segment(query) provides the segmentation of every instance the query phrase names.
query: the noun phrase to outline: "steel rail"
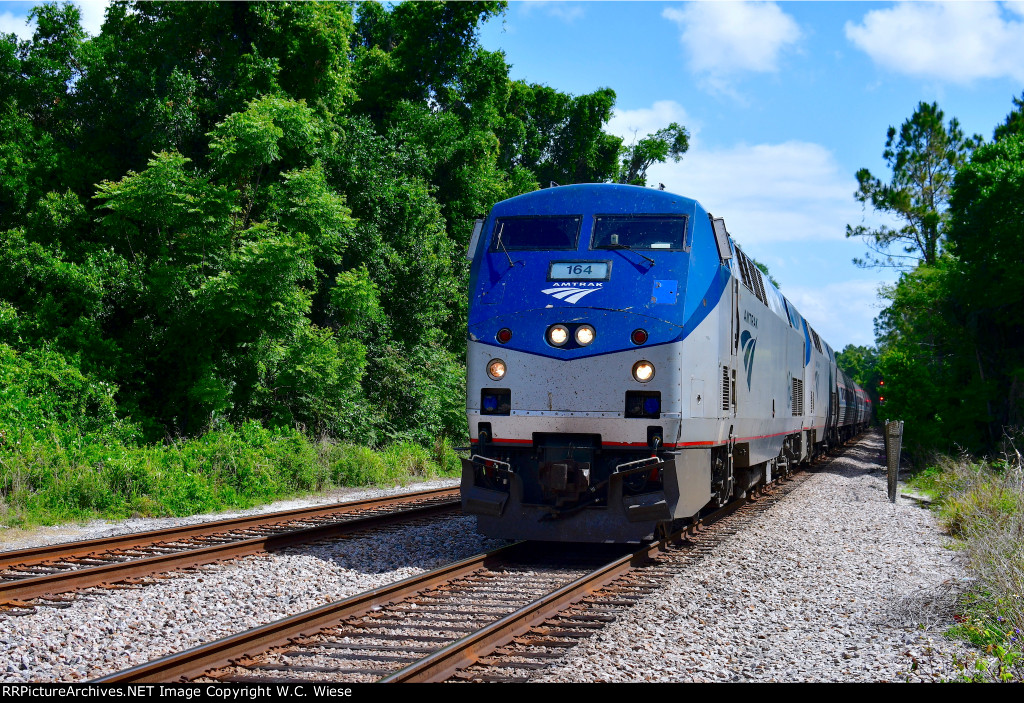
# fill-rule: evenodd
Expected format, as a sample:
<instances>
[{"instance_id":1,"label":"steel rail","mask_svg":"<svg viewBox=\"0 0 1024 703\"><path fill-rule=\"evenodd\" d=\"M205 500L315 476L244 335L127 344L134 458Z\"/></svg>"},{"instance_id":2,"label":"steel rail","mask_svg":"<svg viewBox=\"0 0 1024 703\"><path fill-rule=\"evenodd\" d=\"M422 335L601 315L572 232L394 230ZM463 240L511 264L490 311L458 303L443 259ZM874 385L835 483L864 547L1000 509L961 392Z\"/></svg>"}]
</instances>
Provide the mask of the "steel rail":
<instances>
[{"instance_id":1,"label":"steel rail","mask_svg":"<svg viewBox=\"0 0 1024 703\"><path fill-rule=\"evenodd\" d=\"M279 522L315 518L330 514L350 512L377 507L382 503L381 497L355 501L316 506L213 521L164 529L72 542L67 542L0 553L0 570L15 566L29 566L58 559L90 555L102 550L108 550L132 548L249 528L262 525L270 526ZM399 504L444 497L449 494L458 496L458 488L441 488L386 497L383 502Z\"/></svg>"},{"instance_id":2,"label":"steel rail","mask_svg":"<svg viewBox=\"0 0 1024 703\"><path fill-rule=\"evenodd\" d=\"M496 649L525 634L570 606L622 577L668 549L668 544L678 544L689 530L711 525L738 510L747 501L737 500L702 518L690 526L663 539L648 543L633 553L620 558L558 589L489 625L428 655L421 659L381 679L379 683L441 682L446 680L458 670L469 666Z\"/></svg>"},{"instance_id":3,"label":"steel rail","mask_svg":"<svg viewBox=\"0 0 1024 703\"><path fill-rule=\"evenodd\" d=\"M184 681L196 678L220 668L250 665L261 653L316 635L348 618L361 617L376 609L403 601L423 591L516 557L519 551L537 546L521 542L376 589L281 620L97 679L95 683L146 683ZM486 626L427 655L414 663L379 679L381 683L442 681L548 620L569 606L610 585L630 571L682 542L686 534L710 526L737 511L748 500L737 500L696 521L685 529L643 546L632 554L622 557ZM773 484L787 483L797 476L780 476Z\"/></svg>"},{"instance_id":4,"label":"steel rail","mask_svg":"<svg viewBox=\"0 0 1024 703\"><path fill-rule=\"evenodd\" d=\"M93 680L94 683L166 683L196 678L213 669L230 665L232 660L286 644L293 638L314 634L319 630L333 625L342 619L364 615L376 607L393 603L450 580L466 576L486 567L493 562L513 558L527 544L519 542L372 590L231 636Z\"/></svg>"},{"instance_id":5,"label":"steel rail","mask_svg":"<svg viewBox=\"0 0 1024 703\"><path fill-rule=\"evenodd\" d=\"M646 559L661 550L659 545L648 545L635 553L621 558L569 584L558 589L466 637L456 641L428 655L414 663L380 680L379 683L433 682L444 681L459 669L468 666L497 648L524 634L574 603L614 581L637 566L637 561Z\"/></svg>"},{"instance_id":6,"label":"steel rail","mask_svg":"<svg viewBox=\"0 0 1024 703\"><path fill-rule=\"evenodd\" d=\"M413 577L206 644L96 679L94 683L166 683L193 679L213 670L226 667L334 626L344 619L363 616L377 608L402 601L423 591L513 559L537 545L520 542ZM567 606L615 580L666 547L668 542L678 542L681 532L664 540L650 543L634 553L615 560L567 586L559 588L516 612L427 656L416 663L382 679L381 682L430 681L443 680L457 669L467 665L547 619ZM743 501L737 501L702 519L699 523L709 525L737 509Z\"/></svg>"},{"instance_id":7,"label":"steel rail","mask_svg":"<svg viewBox=\"0 0 1024 703\"><path fill-rule=\"evenodd\" d=\"M0 604L9 604L90 587L144 577L185 567L201 565L329 538L402 520L425 517L454 510L458 505L458 499L444 502L408 508L393 513L354 518L349 520L206 547L187 549L177 552L32 577L0 583Z\"/></svg>"}]
</instances>

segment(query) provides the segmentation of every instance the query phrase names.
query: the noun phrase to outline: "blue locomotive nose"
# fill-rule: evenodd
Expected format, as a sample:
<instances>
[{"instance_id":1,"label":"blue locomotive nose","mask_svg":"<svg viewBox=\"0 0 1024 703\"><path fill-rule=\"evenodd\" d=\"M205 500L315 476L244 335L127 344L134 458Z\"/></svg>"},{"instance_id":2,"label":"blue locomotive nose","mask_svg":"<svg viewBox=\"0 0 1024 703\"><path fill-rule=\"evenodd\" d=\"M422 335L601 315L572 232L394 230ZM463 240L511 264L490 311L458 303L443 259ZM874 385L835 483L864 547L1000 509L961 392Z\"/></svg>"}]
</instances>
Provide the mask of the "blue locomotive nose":
<instances>
[{"instance_id":1,"label":"blue locomotive nose","mask_svg":"<svg viewBox=\"0 0 1024 703\"><path fill-rule=\"evenodd\" d=\"M462 511L477 516L477 528L490 537L589 542L627 542L646 539L746 494L853 434L866 418L857 387L837 370L833 353L732 241L722 219L713 217L695 201L663 191L624 185L581 184L533 192L498 203L474 231L468 253L471 258L467 350L467 414L473 451L462 463Z\"/></svg>"}]
</instances>

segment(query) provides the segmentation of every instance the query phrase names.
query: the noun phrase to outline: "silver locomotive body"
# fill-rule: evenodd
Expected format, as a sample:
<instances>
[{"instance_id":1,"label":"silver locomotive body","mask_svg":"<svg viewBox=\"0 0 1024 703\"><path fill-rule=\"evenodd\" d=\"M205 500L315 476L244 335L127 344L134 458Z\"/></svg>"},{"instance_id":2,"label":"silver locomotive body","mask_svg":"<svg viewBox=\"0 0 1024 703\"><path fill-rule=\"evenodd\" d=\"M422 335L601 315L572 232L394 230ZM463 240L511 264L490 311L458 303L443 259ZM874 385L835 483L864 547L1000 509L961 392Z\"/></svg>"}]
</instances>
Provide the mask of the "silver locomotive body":
<instances>
[{"instance_id":1,"label":"silver locomotive body","mask_svg":"<svg viewBox=\"0 0 1024 703\"><path fill-rule=\"evenodd\" d=\"M499 203L477 230L468 255L472 258L466 411L474 450L462 466L463 511L477 516L481 533L502 538L592 542L636 542L739 496L853 433L867 421L866 397L839 373L831 350L731 241L721 220L713 220L695 200L632 186L585 185L548 189Z\"/></svg>"}]
</instances>

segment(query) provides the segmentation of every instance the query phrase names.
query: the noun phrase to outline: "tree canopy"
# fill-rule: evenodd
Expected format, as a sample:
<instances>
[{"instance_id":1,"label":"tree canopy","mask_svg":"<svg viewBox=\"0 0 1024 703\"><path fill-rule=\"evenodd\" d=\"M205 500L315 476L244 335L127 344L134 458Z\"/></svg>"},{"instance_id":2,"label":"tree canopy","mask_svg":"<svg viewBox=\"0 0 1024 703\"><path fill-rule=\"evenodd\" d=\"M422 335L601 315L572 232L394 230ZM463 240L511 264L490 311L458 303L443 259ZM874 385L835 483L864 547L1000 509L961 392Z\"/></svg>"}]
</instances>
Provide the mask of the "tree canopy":
<instances>
[{"instance_id":1,"label":"tree canopy","mask_svg":"<svg viewBox=\"0 0 1024 703\"><path fill-rule=\"evenodd\" d=\"M580 96L511 79L503 53L485 51L478 42L480 24L505 12L505 3L223 3L117 2L108 7L101 33L90 39L81 28L79 10L69 3L39 5L32 39L0 36L0 354L29 369L40 365L81 385L74 405L117 417L145 439L195 435L252 421L368 443L464 436L465 250L473 219L499 200L551 184L618 180L624 167L640 185L649 165L686 152L686 129L675 123L629 147L604 130L615 105L615 91L605 86Z\"/></svg>"},{"instance_id":2,"label":"tree canopy","mask_svg":"<svg viewBox=\"0 0 1024 703\"><path fill-rule=\"evenodd\" d=\"M941 249L930 259L921 259L917 265L902 272L899 281L881 292L886 305L876 321L876 374L887 382L886 402L880 407L881 417L906 420L906 437L914 450L993 449L1005 433L1024 424L1024 320L1019 302L1024 298L1024 280L1019 263L1024 234L1024 135L1019 132L1021 100L1014 98L1015 109L995 131L995 142L974 147L966 158L957 161L944 198L949 207L938 217ZM842 359L856 367L859 359Z\"/></svg>"},{"instance_id":3,"label":"tree canopy","mask_svg":"<svg viewBox=\"0 0 1024 703\"><path fill-rule=\"evenodd\" d=\"M941 251L946 227L946 213L955 174L972 150L981 143L981 136L966 138L955 118L944 124L944 115L936 103L921 103L898 131L892 126L888 131L883 156L891 172L890 182L884 183L867 169L860 169L856 175L859 185L855 195L858 201L881 212L893 215L904 224L897 229L886 226L871 229L863 225L847 226L846 237L862 237L868 244L869 251L864 259L854 259L861 266L889 266L906 269L919 261L934 266Z\"/></svg>"},{"instance_id":4,"label":"tree canopy","mask_svg":"<svg viewBox=\"0 0 1024 703\"><path fill-rule=\"evenodd\" d=\"M670 156L675 162L679 162L689 147L689 132L677 123L673 122L668 126L631 144L624 150L619 178L619 182L637 185L646 185L646 172L653 164L666 161Z\"/></svg>"}]
</instances>

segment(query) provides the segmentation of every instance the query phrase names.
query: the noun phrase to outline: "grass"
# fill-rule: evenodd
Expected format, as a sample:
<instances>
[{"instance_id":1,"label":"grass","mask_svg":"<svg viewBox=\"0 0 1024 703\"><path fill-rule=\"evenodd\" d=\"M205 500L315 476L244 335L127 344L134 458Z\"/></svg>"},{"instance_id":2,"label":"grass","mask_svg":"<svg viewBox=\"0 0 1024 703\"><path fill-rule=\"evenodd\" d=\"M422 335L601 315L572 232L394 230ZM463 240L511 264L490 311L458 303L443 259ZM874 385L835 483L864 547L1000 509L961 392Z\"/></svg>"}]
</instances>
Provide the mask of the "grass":
<instances>
[{"instance_id":1,"label":"grass","mask_svg":"<svg viewBox=\"0 0 1024 703\"><path fill-rule=\"evenodd\" d=\"M958 623L949 634L965 638L989 656L962 663L964 679L972 681L1024 681L1024 544L1024 462L1010 439L1002 459L981 461L968 458L939 458L909 482L912 488L933 498L937 503L941 522L960 543L961 553L974 585L959 602Z\"/></svg>"},{"instance_id":2,"label":"grass","mask_svg":"<svg viewBox=\"0 0 1024 703\"><path fill-rule=\"evenodd\" d=\"M251 507L283 498L350 486L393 486L430 478L459 476L459 459L448 440L440 440L428 449L406 441L377 449L325 439L313 440L295 430L267 430L254 421L240 427L215 431L198 438L137 446L108 438L38 439L27 434L0 449L0 526L26 527L92 519L116 519L145 516L177 516Z\"/></svg>"}]
</instances>

